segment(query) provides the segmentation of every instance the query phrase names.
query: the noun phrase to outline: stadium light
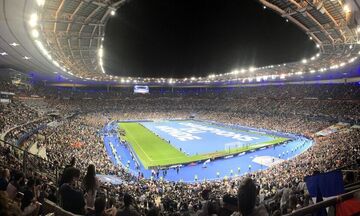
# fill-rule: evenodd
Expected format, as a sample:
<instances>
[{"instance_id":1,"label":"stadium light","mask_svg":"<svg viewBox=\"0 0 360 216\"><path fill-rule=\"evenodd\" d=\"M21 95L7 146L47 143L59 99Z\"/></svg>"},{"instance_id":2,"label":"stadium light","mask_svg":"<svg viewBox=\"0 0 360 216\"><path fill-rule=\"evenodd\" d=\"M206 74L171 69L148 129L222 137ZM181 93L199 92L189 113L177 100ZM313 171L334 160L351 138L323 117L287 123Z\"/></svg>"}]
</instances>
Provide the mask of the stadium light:
<instances>
[{"instance_id":1,"label":"stadium light","mask_svg":"<svg viewBox=\"0 0 360 216\"><path fill-rule=\"evenodd\" d=\"M304 64L308 63L307 62L307 59L303 59L302 62Z\"/></svg>"},{"instance_id":2,"label":"stadium light","mask_svg":"<svg viewBox=\"0 0 360 216\"><path fill-rule=\"evenodd\" d=\"M14 47L19 46L19 44L15 42L12 43L8 45L10 45Z\"/></svg>"},{"instance_id":3,"label":"stadium light","mask_svg":"<svg viewBox=\"0 0 360 216\"><path fill-rule=\"evenodd\" d=\"M257 69L256 68L252 66L250 67L249 68L249 72L253 72Z\"/></svg>"},{"instance_id":4,"label":"stadium light","mask_svg":"<svg viewBox=\"0 0 360 216\"><path fill-rule=\"evenodd\" d=\"M336 64L331 66L330 65L330 69L338 69L340 67Z\"/></svg>"},{"instance_id":5,"label":"stadium light","mask_svg":"<svg viewBox=\"0 0 360 216\"><path fill-rule=\"evenodd\" d=\"M110 12L111 16L113 16L117 13L113 10Z\"/></svg>"},{"instance_id":6,"label":"stadium light","mask_svg":"<svg viewBox=\"0 0 360 216\"><path fill-rule=\"evenodd\" d=\"M354 57L352 58L347 62L350 63L354 62L357 58L358 57Z\"/></svg>"},{"instance_id":7,"label":"stadium light","mask_svg":"<svg viewBox=\"0 0 360 216\"><path fill-rule=\"evenodd\" d=\"M351 11L351 9L349 5L347 4L345 4L343 8L344 12L346 13L350 13Z\"/></svg>"},{"instance_id":8,"label":"stadium light","mask_svg":"<svg viewBox=\"0 0 360 216\"><path fill-rule=\"evenodd\" d=\"M98 55L101 59L103 56L103 48L100 48L98 51Z\"/></svg>"},{"instance_id":9,"label":"stadium light","mask_svg":"<svg viewBox=\"0 0 360 216\"><path fill-rule=\"evenodd\" d=\"M32 13L34 14L31 14L29 21L29 25L32 27L35 27L36 26L38 21L38 17L36 13Z\"/></svg>"},{"instance_id":10,"label":"stadium light","mask_svg":"<svg viewBox=\"0 0 360 216\"><path fill-rule=\"evenodd\" d=\"M53 60L52 62L55 66L60 67L59 63L57 61Z\"/></svg>"},{"instance_id":11,"label":"stadium light","mask_svg":"<svg viewBox=\"0 0 360 216\"><path fill-rule=\"evenodd\" d=\"M40 7L44 6L45 2L45 0L36 0L38 6Z\"/></svg>"},{"instance_id":12,"label":"stadium light","mask_svg":"<svg viewBox=\"0 0 360 216\"><path fill-rule=\"evenodd\" d=\"M236 69L231 72L233 74L238 74L240 72Z\"/></svg>"},{"instance_id":13,"label":"stadium light","mask_svg":"<svg viewBox=\"0 0 360 216\"><path fill-rule=\"evenodd\" d=\"M39 36L39 32L35 29L33 29L31 33L34 38L38 38Z\"/></svg>"}]
</instances>

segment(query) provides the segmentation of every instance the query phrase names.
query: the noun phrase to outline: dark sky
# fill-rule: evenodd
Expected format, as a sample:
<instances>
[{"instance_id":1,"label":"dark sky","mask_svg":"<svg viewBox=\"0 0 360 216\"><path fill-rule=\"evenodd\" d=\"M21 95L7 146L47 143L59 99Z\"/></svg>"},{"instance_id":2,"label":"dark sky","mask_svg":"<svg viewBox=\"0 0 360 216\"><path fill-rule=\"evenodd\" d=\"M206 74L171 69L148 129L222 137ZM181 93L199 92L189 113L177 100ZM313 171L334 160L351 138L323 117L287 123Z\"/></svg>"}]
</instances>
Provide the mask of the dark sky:
<instances>
[{"instance_id":1,"label":"dark sky","mask_svg":"<svg viewBox=\"0 0 360 216\"><path fill-rule=\"evenodd\" d=\"M104 45L105 49L104 64L108 74L124 76L171 77L205 76L212 73L225 73L237 68L253 66L262 66L300 60L316 53L315 44L297 27L269 9L264 10L261 4L254 0L193 0L189 1L179 0L131 0L118 10L116 15L110 19L107 25Z\"/></svg>"}]
</instances>

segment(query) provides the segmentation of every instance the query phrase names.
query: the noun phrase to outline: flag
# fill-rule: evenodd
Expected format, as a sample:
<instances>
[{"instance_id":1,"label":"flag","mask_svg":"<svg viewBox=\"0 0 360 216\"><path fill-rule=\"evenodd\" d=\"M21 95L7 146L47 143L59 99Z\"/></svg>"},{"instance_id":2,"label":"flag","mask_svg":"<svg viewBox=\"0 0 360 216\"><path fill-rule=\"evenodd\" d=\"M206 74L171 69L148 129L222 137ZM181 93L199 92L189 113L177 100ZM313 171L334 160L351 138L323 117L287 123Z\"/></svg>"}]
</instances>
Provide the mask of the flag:
<instances>
[{"instance_id":1,"label":"flag","mask_svg":"<svg viewBox=\"0 0 360 216\"><path fill-rule=\"evenodd\" d=\"M328 199L332 198L334 196L344 193L344 185L343 183L342 174L340 170L335 170L337 171L333 171L325 173L321 173L311 176L305 177L305 181L310 195L315 203L318 202ZM326 215L325 209L323 209L318 212L317 211L316 215Z\"/></svg>"},{"instance_id":2,"label":"flag","mask_svg":"<svg viewBox=\"0 0 360 216\"><path fill-rule=\"evenodd\" d=\"M340 170L335 170L337 171L326 172L328 173L322 173L311 176L306 177L305 180L308 190L312 198L313 197L320 197L323 199L327 199L334 196L344 193L344 187L342 174Z\"/></svg>"},{"instance_id":3,"label":"flag","mask_svg":"<svg viewBox=\"0 0 360 216\"><path fill-rule=\"evenodd\" d=\"M353 198L354 199L347 200L336 205L336 216L346 216L359 215L360 213L360 200Z\"/></svg>"}]
</instances>

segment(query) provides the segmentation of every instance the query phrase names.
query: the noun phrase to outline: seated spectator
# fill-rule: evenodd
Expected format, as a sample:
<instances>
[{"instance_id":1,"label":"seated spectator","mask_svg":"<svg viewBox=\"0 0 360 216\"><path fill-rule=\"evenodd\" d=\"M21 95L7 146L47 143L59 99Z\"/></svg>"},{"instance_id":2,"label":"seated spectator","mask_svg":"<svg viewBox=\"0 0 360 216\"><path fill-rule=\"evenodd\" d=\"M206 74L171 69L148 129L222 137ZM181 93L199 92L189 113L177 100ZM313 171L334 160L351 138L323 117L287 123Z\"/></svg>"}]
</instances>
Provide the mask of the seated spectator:
<instances>
[{"instance_id":1,"label":"seated spectator","mask_svg":"<svg viewBox=\"0 0 360 216\"><path fill-rule=\"evenodd\" d=\"M87 216L101 216L105 215L105 211L106 203L105 199L101 197L100 197L96 199L94 204L95 208L94 210L90 210L86 215Z\"/></svg>"},{"instance_id":2,"label":"seated spectator","mask_svg":"<svg viewBox=\"0 0 360 216\"><path fill-rule=\"evenodd\" d=\"M2 171L1 169L0 178L0 191L6 191L10 178L10 173L9 169L3 169Z\"/></svg>"},{"instance_id":3,"label":"seated spectator","mask_svg":"<svg viewBox=\"0 0 360 216\"><path fill-rule=\"evenodd\" d=\"M63 174L63 183L60 188L59 192L60 192L62 208L65 210L75 214L83 214L84 212L84 208L85 204L84 197L82 192L76 188L76 184L79 179L80 175L80 170L72 167L70 167L65 170Z\"/></svg>"},{"instance_id":4,"label":"seated spectator","mask_svg":"<svg viewBox=\"0 0 360 216\"><path fill-rule=\"evenodd\" d=\"M14 200L15 199L24 180L24 174L20 172L16 172L18 173L15 173L13 180L10 181L7 187L7 190L6 190L10 199Z\"/></svg>"},{"instance_id":5,"label":"seated spectator","mask_svg":"<svg viewBox=\"0 0 360 216\"><path fill-rule=\"evenodd\" d=\"M0 191L0 215L5 216L12 216L21 215L21 211L18 206L13 200L9 199L6 192L2 191Z\"/></svg>"},{"instance_id":6,"label":"seated spectator","mask_svg":"<svg viewBox=\"0 0 360 216\"><path fill-rule=\"evenodd\" d=\"M230 215L237 210L237 200L236 198L229 195L230 194L225 194L223 197L223 206L220 210L220 215Z\"/></svg>"},{"instance_id":7,"label":"seated spectator","mask_svg":"<svg viewBox=\"0 0 360 216\"><path fill-rule=\"evenodd\" d=\"M66 170L66 168L75 167L76 162L76 158L74 157L72 157L70 163L71 164L66 165L65 168Z\"/></svg>"},{"instance_id":8,"label":"seated spectator","mask_svg":"<svg viewBox=\"0 0 360 216\"><path fill-rule=\"evenodd\" d=\"M133 205L133 199L129 194L125 194L124 197L124 205L116 214L116 216L137 216L141 214L136 210L138 209L135 202Z\"/></svg>"},{"instance_id":9,"label":"seated spectator","mask_svg":"<svg viewBox=\"0 0 360 216\"><path fill-rule=\"evenodd\" d=\"M34 192L35 190L35 181L31 179L27 182L27 186L24 192L24 195L21 201L21 206L22 214L23 216L34 215L38 215L39 208L41 203L37 202Z\"/></svg>"},{"instance_id":10,"label":"seated spectator","mask_svg":"<svg viewBox=\"0 0 360 216\"><path fill-rule=\"evenodd\" d=\"M201 192L201 196L203 199L201 202L202 208L199 212L199 215L202 216L208 215L208 206L209 202L210 190L208 189L206 189Z\"/></svg>"}]
</instances>

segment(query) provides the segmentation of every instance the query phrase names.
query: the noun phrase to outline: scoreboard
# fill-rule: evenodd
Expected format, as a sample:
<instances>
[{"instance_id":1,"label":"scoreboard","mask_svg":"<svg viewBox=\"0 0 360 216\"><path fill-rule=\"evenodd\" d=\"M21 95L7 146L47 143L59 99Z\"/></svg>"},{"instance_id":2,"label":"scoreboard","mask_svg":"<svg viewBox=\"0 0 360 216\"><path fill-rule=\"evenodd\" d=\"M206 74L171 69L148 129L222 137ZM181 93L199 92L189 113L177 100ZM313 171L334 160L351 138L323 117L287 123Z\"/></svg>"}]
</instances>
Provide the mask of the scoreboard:
<instances>
[{"instance_id":1,"label":"scoreboard","mask_svg":"<svg viewBox=\"0 0 360 216\"><path fill-rule=\"evenodd\" d=\"M140 85L135 85L134 88L134 94L148 94L149 92L149 88L148 86Z\"/></svg>"}]
</instances>

